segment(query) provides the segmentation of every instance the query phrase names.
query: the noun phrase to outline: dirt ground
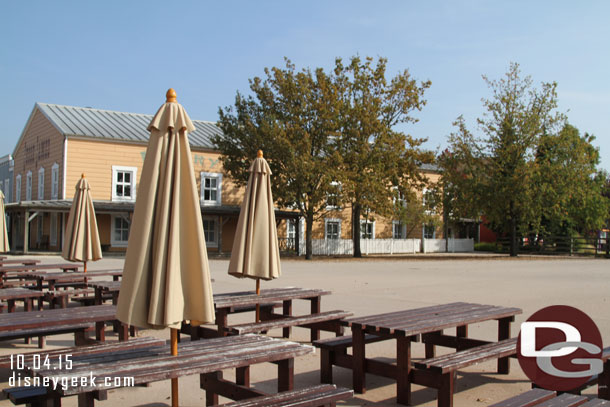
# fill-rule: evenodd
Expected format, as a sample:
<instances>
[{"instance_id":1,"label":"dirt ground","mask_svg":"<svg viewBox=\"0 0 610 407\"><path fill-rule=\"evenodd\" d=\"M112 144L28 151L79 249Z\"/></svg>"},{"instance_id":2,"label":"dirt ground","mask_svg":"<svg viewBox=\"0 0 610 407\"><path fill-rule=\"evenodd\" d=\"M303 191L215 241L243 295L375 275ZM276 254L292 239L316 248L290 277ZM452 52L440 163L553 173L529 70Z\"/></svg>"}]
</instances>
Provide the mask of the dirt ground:
<instances>
[{"instance_id":1,"label":"dirt ground","mask_svg":"<svg viewBox=\"0 0 610 407\"><path fill-rule=\"evenodd\" d=\"M536 311L548 305L564 304L576 307L587 313L597 324L607 345L610 341L610 261L602 259L556 258L525 258L513 259L491 256L415 256L403 258L347 259L320 259L313 261L287 259L282 261L282 277L276 280L262 283L263 288L294 286L332 290L333 294L322 298L322 310L348 310L359 316L459 301L519 307L524 310L512 327L513 337L518 334L519 324ZM495 363L486 363L458 372L455 407L485 406L527 390L531 387L515 359L511 361L511 373L507 375L494 374ZM132 406L149 407L170 405L170 386L168 382L153 383L149 388L132 388L109 391L108 401L96 402L98 406ZM366 394L356 394L353 400L340 405L353 406L395 406L395 383L391 380L368 375ZM254 289L254 281L237 279L227 274L228 260L209 260L214 292L218 293ZM295 389L319 383L319 353L295 359ZM205 392L198 387L198 376L180 378L181 406L204 406ZM251 370L251 379L254 386L264 391L275 392L276 365L258 365ZM436 406L436 391L413 385L414 406ZM498 324L487 322L469 327L469 335L483 339L496 339ZM367 346L367 355L387 359L394 358L394 340ZM37 345L25 345L22 340L0 342L1 354L35 351ZM123 258L112 257L88 265L89 270L122 267ZM71 346L74 340L71 335L47 337L48 348ZM335 384L351 388L351 371L335 367ZM308 331L296 327L293 331L293 340L308 343ZM169 338L169 330L143 331L139 335ZM308 302L294 300L293 309L294 314L308 311ZM0 371L1 388L8 387L9 370ZM423 345L414 344L413 358L423 358ZM76 398L63 399L63 406L77 406ZM64 262L58 256L41 258L46 262ZM252 317L247 315L240 315L229 322ZM8 401L0 401L0 407L13 405ZM116 340L116 336L108 331L109 340ZM230 379L233 372L226 372L225 376ZM595 390L591 389L584 394L593 394ZM279 330L270 334L280 336Z\"/></svg>"}]
</instances>

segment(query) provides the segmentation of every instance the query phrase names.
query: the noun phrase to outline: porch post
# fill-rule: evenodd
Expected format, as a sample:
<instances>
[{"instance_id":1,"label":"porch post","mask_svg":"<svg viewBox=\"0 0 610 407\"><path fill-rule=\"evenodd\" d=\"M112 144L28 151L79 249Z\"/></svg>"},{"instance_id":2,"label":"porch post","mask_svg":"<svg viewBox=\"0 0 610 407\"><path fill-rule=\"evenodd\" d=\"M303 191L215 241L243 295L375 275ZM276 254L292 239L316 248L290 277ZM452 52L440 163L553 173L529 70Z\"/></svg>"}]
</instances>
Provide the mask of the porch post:
<instances>
[{"instance_id":1,"label":"porch post","mask_svg":"<svg viewBox=\"0 0 610 407\"><path fill-rule=\"evenodd\" d=\"M24 235L23 233L24 238L24 242L23 246L24 254L27 254L29 249L29 210L25 210L24 227Z\"/></svg>"},{"instance_id":2,"label":"porch post","mask_svg":"<svg viewBox=\"0 0 610 407\"><path fill-rule=\"evenodd\" d=\"M218 254L221 255L222 253L222 235L223 223L223 219L222 215L219 215L218 226L219 224L218 231Z\"/></svg>"}]
</instances>

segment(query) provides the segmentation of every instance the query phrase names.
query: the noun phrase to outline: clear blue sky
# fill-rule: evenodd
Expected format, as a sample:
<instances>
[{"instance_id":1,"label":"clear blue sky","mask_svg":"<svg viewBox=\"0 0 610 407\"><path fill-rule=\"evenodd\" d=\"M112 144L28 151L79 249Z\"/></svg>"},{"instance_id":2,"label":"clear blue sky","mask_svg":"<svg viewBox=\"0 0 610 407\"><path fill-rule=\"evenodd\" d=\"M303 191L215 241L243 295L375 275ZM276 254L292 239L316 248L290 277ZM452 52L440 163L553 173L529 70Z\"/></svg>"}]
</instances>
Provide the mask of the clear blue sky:
<instances>
[{"instance_id":1,"label":"clear blue sky","mask_svg":"<svg viewBox=\"0 0 610 407\"><path fill-rule=\"evenodd\" d=\"M173 86L192 119L217 121L218 107L232 104L236 91L247 92L249 78L263 75L263 68L282 65L285 55L299 67L332 67L337 56L347 59L352 55L388 57L390 74L407 68L415 78L433 81L426 95L429 104L417 116L421 121L408 129L413 136L430 138L426 146L431 149L444 145L455 118L462 113L473 130L476 118L482 114L481 98L490 95L480 75L498 78L505 73L511 61L521 63L522 73L531 75L536 83L557 80L560 106L573 125L596 136L604 168L610 168L610 1L471 1L453 2L379 1L213 1L104 1L89 2L67 1L1 1L0 6L0 68L3 95L0 99L1 156L12 152L35 102L42 102L153 114L163 102L166 89Z\"/></svg>"}]
</instances>

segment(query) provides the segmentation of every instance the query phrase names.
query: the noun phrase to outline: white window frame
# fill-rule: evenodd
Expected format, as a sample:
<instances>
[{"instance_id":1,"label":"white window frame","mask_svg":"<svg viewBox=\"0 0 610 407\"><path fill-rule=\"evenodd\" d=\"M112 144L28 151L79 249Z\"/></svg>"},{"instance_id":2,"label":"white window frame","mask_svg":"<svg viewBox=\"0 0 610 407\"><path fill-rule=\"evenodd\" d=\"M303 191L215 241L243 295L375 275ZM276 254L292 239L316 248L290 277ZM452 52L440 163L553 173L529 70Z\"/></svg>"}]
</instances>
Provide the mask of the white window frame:
<instances>
[{"instance_id":1,"label":"white window frame","mask_svg":"<svg viewBox=\"0 0 610 407\"><path fill-rule=\"evenodd\" d=\"M222 203L222 193L223 173L201 172L200 175L200 200L202 205L207 206L220 206ZM205 181L205 178L216 179L216 200L205 200L204 197L205 189L204 185Z\"/></svg>"},{"instance_id":2,"label":"white window frame","mask_svg":"<svg viewBox=\"0 0 610 407\"><path fill-rule=\"evenodd\" d=\"M55 162L52 167L51 180L51 198L52 200L56 200L58 199L59 191L59 165Z\"/></svg>"},{"instance_id":3,"label":"white window frame","mask_svg":"<svg viewBox=\"0 0 610 407\"><path fill-rule=\"evenodd\" d=\"M325 240L340 240L342 235L341 234L341 219L335 218L325 218L324 232L324 236ZM333 239L328 237L328 231L327 226L328 228L328 223L337 223L338 225L338 235L337 239Z\"/></svg>"},{"instance_id":4,"label":"white window frame","mask_svg":"<svg viewBox=\"0 0 610 407\"><path fill-rule=\"evenodd\" d=\"M402 222L397 220L393 220L392 223L392 238L394 239L406 239L406 225L402 224ZM396 238L395 235L395 227L398 227L396 226L400 226L400 233L401 237L400 238Z\"/></svg>"},{"instance_id":5,"label":"white window frame","mask_svg":"<svg viewBox=\"0 0 610 407\"><path fill-rule=\"evenodd\" d=\"M331 181L329 185L337 187L337 193L335 194L327 194L326 199L326 210L340 210L341 206L339 202L340 193L342 189L342 185L340 182L336 181ZM335 196L337 200L337 205L328 204L329 198L329 197L334 196Z\"/></svg>"},{"instance_id":6,"label":"white window frame","mask_svg":"<svg viewBox=\"0 0 610 407\"><path fill-rule=\"evenodd\" d=\"M33 172L29 171L26 174L26 201L31 201L32 199L32 173Z\"/></svg>"},{"instance_id":7,"label":"white window frame","mask_svg":"<svg viewBox=\"0 0 610 407\"><path fill-rule=\"evenodd\" d=\"M111 215L111 245L114 247L127 247L128 243L128 239L124 241L122 240L118 240L115 238L116 230L116 226L115 222L118 217L127 223L128 235L129 239L130 227L130 222L128 218L124 215Z\"/></svg>"},{"instance_id":8,"label":"white window frame","mask_svg":"<svg viewBox=\"0 0 610 407\"><path fill-rule=\"evenodd\" d=\"M50 219L49 244L51 246L57 246L57 235L58 217L58 213L53 211L50 215Z\"/></svg>"},{"instance_id":9,"label":"white window frame","mask_svg":"<svg viewBox=\"0 0 610 407\"><path fill-rule=\"evenodd\" d=\"M20 202L21 200L21 183L22 178L20 173L16 176L15 191L15 196L17 198L12 200L15 202Z\"/></svg>"},{"instance_id":10,"label":"white window frame","mask_svg":"<svg viewBox=\"0 0 610 407\"><path fill-rule=\"evenodd\" d=\"M371 228L371 236L373 236L369 239L375 239L375 225L376 221L369 221L362 219L360 221L360 237L361 239L365 239L365 237L363 235L363 225L372 225Z\"/></svg>"},{"instance_id":11,"label":"white window frame","mask_svg":"<svg viewBox=\"0 0 610 407\"><path fill-rule=\"evenodd\" d=\"M44 167L41 167L38 171L38 178L37 199L39 200L44 200L44 181L45 171Z\"/></svg>"},{"instance_id":12,"label":"white window frame","mask_svg":"<svg viewBox=\"0 0 610 407\"><path fill-rule=\"evenodd\" d=\"M137 167L121 166L116 166L112 165L112 201L121 201L132 202L136 200L136 189L137 171ZM131 179L130 183L131 197L117 196L116 192L117 180L117 172L131 172Z\"/></svg>"},{"instance_id":13,"label":"white window frame","mask_svg":"<svg viewBox=\"0 0 610 407\"><path fill-rule=\"evenodd\" d=\"M12 200L12 192L10 186L10 178L6 178L4 182L5 200L6 200L5 203L10 203Z\"/></svg>"},{"instance_id":14,"label":"white window frame","mask_svg":"<svg viewBox=\"0 0 610 407\"><path fill-rule=\"evenodd\" d=\"M210 221L214 223L214 231L213 229L214 236L214 240L209 242L206 238L206 247L213 248L218 248L219 229L219 220L217 217L211 216L203 216L202 219L202 223L207 221L208 222ZM205 227L204 229L204 239L205 237Z\"/></svg>"},{"instance_id":15,"label":"white window frame","mask_svg":"<svg viewBox=\"0 0 610 407\"><path fill-rule=\"evenodd\" d=\"M407 203L405 198L402 193L397 186L393 186L392 189L394 193L393 199L393 203L395 206L398 202L402 207L407 207Z\"/></svg>"}]
</instances>

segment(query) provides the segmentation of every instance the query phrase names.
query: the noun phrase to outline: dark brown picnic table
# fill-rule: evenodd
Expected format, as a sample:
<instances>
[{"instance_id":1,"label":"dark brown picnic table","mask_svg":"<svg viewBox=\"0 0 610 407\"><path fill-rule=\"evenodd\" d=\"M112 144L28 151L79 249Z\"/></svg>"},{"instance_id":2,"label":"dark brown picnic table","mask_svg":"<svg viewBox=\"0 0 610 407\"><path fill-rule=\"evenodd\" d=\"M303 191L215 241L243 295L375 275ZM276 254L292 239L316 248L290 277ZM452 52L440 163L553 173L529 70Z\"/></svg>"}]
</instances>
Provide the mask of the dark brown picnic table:
<instances>
[{"instance_id":1,"label":"dark brown picnic table","mask_svg":"<svg viewBox=\"0 0 610 407\"><path fill-rule=\"evenodd\" d=\"M19 265L32 265L37 264L41 262L41 260L37 259L0 259L0 266Z\"/></svg>"},{"instance_id":2,"label":"dark brown picnic table","mask_svg":"<svg viewBox=\"0 0 610 407\"><path fill-rule=\"evenodd\" d=\"M117 303L121 285L121 281L95 281L88 284L95 289L95 304L100 306L103 302L104 294L112 294L112 302L115 306Z\"/></svg>"},{"instance_id":3,"label":"dark brown picnic table","mask_svg":"<svg viewBox=\"0 0 610 407\"><path fill-rule=\"evenodd\" d=\"M491 320L498 320L498 342L502 341L510 338L510 323L514 320L514 316L521 313L522 309L497 306L457 302L447 304L347 319L344 323L352 329L352 355L342 355L336 364L353 369L353 387L356 392L362 393L366 392L365 373L379 374L397 380L397 403L406 405L411 404L411 383L430 386L432 380L437 380L426 371L413 368L411 357L411 342L420 340L426 344L426 358L434 358L434 347L438 345L462 350L476 347L489 342L468 338L468 325ZM396 353L396 365L366 358L365 346L369 339L365 339L365 334L377 341L395 339L397 344ZM498 358L498 373L508 373L509 369L508 357ZM442 330L456 328L456 336L445 335ZM451 382L451 399L447 402L451 404L453 387ZM443 403L439 394L439 406Z\"/></svg>"},{"instance_id":4,"label":"dark brown picnic table","mask_svg":"<svg viewBox=\"0 0 610 407\"><path fill-rule=\"evenodd\" d=\"M303 326L311 329L311 341L318 339L320 330L326 330L338 333L342 333L341 319L352 314L340 311L321 312L321 296L332 294L331 291L320 289L310 289L294 287L262 289L259 296L253 291L234 292L214 294L214 300L216 317L214 322L218 329L212 332L203 327L196 329L189 328L193 338L215 336L225 336L230 334L255 333L265 332L276 327L282 327L284 337L289 338L291 326ZM261 321L257 323L235 325L231 326L228 323L228 315L235 313L254 310L256 304L261 305ZM293 300L304 300L310 302L310 313L302 316L293 316L292 311ZM282 308L282 313L272 312L276 306Z\"/></svg>"},{"instance_id":5,"label":"dark brown picnic table","mask_svg":"<svg viewBox=\"0 0 610 407\"><path fill-rule=\"evenodd\" d=\"M112 305L101 305L99 306L81 307L35 311L20 313L0 314L0 339L9 339L33 336L43 337L50 334L71 332L75 334L76 345L85 342L85 328L95 323L96 339L100 341L105 341L104 323L116 320L116 307ZM119 340L128 340L128 327L122 324L119 333Z\"/></svg>"},{"instance_id":6,"label":"dark brown picnic table","mask_svg":"<svg viewBox=\"0 0 610 407\"><path fill-rule=\"evenodd\" d=\"M86 273L79 271L69 273L57 272L46 272L42 271L26 272L22 274L24 278L38 281L37 282L37 288L41 290L44 288L48 288L50 290L55 290L57 284L80 286L86 286L89 280L98 277L107 277L112 276L114 281L118 280L122 275L122 270L97 270L95 271L90 271Z\"/></svg>"},{"instance_id":7,"label":"dark brown picnic table","mask_svg":"<svg viewBox=\"0 0 610 407\"><path fill-rule=\"evenodd\" d=\"M0 266L0 282L3 288L7 279L17 279L21 280L25 277L21 275L30 272L60 270L64 272L69 271L78 271L79 263L64 263L60 264L42 264L22 265Z\"/></svg>"},{"instance_id":8,"label":"dark brown picnic table","mask_svg":"<svg viewBox=\"0 0 610 407\"><path fill-rule=\"evenodd\" d=\"M574 407L578 406L583 407L610 407L610 401L597 398L590 399L584 396L566 393L559 395L554 391L537 388L489 406L490 407Z\"/></svg>"},{"instance_id":9,"label":"dark brown picnic table","mask_svg":"<svg viewBox=\"0 0 610 407\"><path fill-rule=\"evenodd\" d=\"M144 347L122 350L116 347L112 352L81 356L73 355L71 369L66 369L65 363L60 367L56 360L41 370L32 370L32 375L50 379L68 377L69 385L65 388L60 386L55 390L48 390L50 397L64 397L79 394L79 407L93 406L96 392L125 386L131 384L136 385L196 374L200 374L200 387L206 391L206 406L218 404L218 395L237 400L265 395L260 391L250 387L250 365L270 362L278 365L278 391L287 391L293 389L294 371L294 358L312 353L313 347L270 337L250 334L248 335L215 338L203 341L180 342L177 356L171 356L169 345ZM79 383L72 387L71 377L91 377L97 377L96 387ZM223 379L223 370L236 368L236 383ZM133 378L132 383L126 383L122 378Z\"/></svg>"},{"instance_id":10,"label":"dark brown picnic table","mask_svg":"<svg viewBox=\"0 0 610 407\"><path fill-rule=\"evenodd\" d=\"M24 288L17 287L15 288L6 288L0 289L0 301L7 301L8 309L9 314L16 310L15 303L17 301L24 301L24 311L31 311L33 307L33 300L38 298L38 310L42 309L42 298L45 294L37 290L28 289Z\"/></svg>"}]
</instances>

